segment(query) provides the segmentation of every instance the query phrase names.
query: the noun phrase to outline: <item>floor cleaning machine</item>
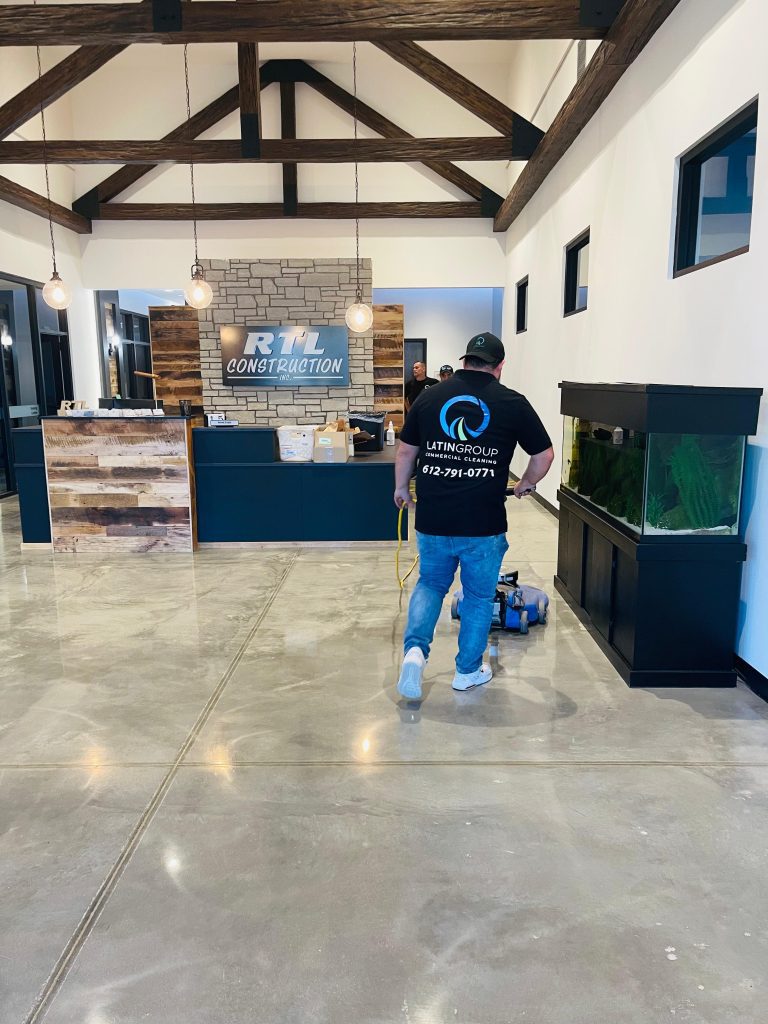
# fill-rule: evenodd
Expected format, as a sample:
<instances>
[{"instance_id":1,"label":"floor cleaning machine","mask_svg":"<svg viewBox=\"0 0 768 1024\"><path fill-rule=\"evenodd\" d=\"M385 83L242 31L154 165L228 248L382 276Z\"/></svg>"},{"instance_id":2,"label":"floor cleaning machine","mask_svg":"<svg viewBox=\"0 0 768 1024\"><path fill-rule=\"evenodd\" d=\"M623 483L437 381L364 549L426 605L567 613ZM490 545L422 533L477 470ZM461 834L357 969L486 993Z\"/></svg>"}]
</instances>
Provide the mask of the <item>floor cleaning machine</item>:
<instances>
[{"instance_id":1,"label":"floor cleaning machine","mask_svg":"<svg viewBox=\"0 0 768 1024\"><path fill-rule=\"evenodd\" d=\"M519 570L509 572L500 572L495 593L491 628L528 634L529 625L546 623L548 615L549 597L544 591L531 586L519 583ZM418 555L404 576L400 576L400 556L403 543L402 524L404 508L400 507L398 519L398 542L395 559L397 579L402 592L406 581L418 564ZM451 617L456 620L460 619L463 592L460 588L453 596L451 607ZM525 490L525 495L535 492L535 486ZM507 491L507 496L514 494L514 489L510 487Z\"/></svg>"},{"instance_id":2,"label":"floor cleaning machine","mask_svg":"<svg viewBox=\"0 0 768 1024\"><path fill-rule=\"evenodd\" d=\"M500 572L495 593L491 628L528 634L529 626L536 624L545 624L548 616L549 598L545 592L535 587L519 583L519 570L509 572ZM463 599L463 592L460 588L453 596L451 607L451 617L456 620L461 619L461 607ZM535 486L525 491L526 495L534 493ZM511 487L506 493L509 497L514 491Z\"/></svg>"},{"instance_id":3,"label":"floor cleaning machine","mask_svg":"<svg viewBox=\"0 0 768 1024\"><path fill-rule=\"evenodd\" d=\"M549 597L544 591L531 586L519 583L519 571L500 573L494 599L492 624L491 628L528 634L529 626L535 624L545 624L548 616ZM461 618L461 607L463 599L463 592L460 588L453 596L451 607L451 617L457 620Z\"/></svg>"}]
</instances>

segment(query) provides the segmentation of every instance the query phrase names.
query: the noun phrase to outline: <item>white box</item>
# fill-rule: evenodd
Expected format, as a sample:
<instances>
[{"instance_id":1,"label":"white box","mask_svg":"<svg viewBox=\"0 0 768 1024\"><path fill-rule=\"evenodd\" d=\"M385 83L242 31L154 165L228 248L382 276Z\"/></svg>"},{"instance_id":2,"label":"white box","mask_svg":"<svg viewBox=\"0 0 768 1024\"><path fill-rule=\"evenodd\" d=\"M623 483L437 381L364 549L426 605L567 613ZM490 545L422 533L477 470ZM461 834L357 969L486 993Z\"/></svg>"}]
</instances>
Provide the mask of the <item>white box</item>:
<instances>
[{"instance_id":1,"label":"white box","mask_svg":"<svg viewBox=\"0 0 768 1024\"><path fill-rule=\"evenodd\" d=\"M308 425L306 426L277 426L277 432L281 461L292 462L311 462L313 457L314 440L317 426Z\"/></svg>"}]
</instances>

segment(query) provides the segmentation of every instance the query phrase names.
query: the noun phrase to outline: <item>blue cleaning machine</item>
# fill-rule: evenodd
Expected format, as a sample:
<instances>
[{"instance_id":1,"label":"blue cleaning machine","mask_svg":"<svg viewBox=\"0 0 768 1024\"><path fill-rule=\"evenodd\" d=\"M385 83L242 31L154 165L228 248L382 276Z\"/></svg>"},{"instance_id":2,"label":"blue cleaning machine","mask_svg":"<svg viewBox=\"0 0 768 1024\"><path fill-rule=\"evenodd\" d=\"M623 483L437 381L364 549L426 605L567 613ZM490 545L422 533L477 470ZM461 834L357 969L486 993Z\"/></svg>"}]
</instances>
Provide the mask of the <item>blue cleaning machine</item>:
<instances>
[{"instance_id":1,"label":"blue cleaning machine","mask_svg":"<svg viewBox=\"0 0 768 1024\"><path fill-rule=\"evenodd\" d=\"M517 632L527 634L530 625L546 623L548 614L549 598L545 592L537 588L519 583L519 571L500 573L495 596L491 628ZM457 620L461 618L461 607L463 599L463 592L460 588L453 596L451 607L451 617Z\"/></svg>"}]
</instances>

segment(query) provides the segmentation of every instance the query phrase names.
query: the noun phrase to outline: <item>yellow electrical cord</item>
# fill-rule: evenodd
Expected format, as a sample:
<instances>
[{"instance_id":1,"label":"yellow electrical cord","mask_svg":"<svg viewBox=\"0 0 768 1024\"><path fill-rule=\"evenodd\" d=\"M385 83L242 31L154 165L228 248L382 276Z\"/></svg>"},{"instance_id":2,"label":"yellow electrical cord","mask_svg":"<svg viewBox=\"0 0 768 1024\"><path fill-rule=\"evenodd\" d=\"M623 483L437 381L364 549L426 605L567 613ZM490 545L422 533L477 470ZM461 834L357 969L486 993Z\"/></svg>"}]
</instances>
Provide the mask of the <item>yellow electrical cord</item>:
<instances>
[{"instance_id":1,"label":"yellow electrical cord","mask_svg":"<svg viewBox=\"0 0 768 1024\"><path fill-rule=\"evenodd\" d=\"M403 590L405 583L417 565L419 558L417 553L411 566L404 576L401 579L400 572L400 554L402 547L402 524L403 516L406 506L401 506L398 515L398 525L397 529L398 535L398 541L395 560L396 564L396 573L400 589Z\"/></svg>"}]
</instances>

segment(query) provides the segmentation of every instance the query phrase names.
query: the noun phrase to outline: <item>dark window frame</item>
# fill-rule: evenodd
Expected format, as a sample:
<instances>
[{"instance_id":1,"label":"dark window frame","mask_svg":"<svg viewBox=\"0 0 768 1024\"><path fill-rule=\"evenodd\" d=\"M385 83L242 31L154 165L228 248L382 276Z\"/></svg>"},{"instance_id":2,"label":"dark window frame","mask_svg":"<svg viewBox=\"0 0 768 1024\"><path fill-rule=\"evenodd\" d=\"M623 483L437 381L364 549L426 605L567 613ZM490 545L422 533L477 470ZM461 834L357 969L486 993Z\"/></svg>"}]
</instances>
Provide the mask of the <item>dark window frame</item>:
<instances>
[{"instance_id":1,"label":"dark window frame","mask_svg":"<svg viewBox=\"0 0 768 1024\"><path fill-rule=\"evenodd\" d=\"M675 278L703 269L748 252L749 244L699 262L694 262L699 224L699 203L701 184L701 168L706 161L743 136L758 124L758 99L755 99L690 149L679 157L678 191L675 232L673 274Z\"/></svg>"},{"instance_id":2,"label":"dark window frame","mask_svg":"<svg viewBox=\"0 0 768 1024\"><path fill-rule=\"evenodd\" d=\"M516 334L521 334L527 332L528 328L528 294L529 276L527 275L516 283L516 310L515 314ZM521 327L521 292L523 296L523 303L522 310L523 312L522 325Z\"/></svg>"},{"instance_id":3,"label":"dark window frame","mask_svg":"<svg viewBox=\"0 0 768 1024\"><path fill-rule=\"evenodd\" d=\"M568 317L584 312L588 309L588 301L584 306L576 307L578 296L578 253L591 243L591 228L588 227L568 243L565 247L565 267L563 297L563 316Z\"/></svg>"},{"instance_id":4,"label":"dark window frame","mask_svg":"<svg viewBox=\"0 0 768 1024\"><path fill-rule=\"evenodd\" d=\"M154 394L151 380L135 376L136 368L146 372L152 372L151 350L149 326L149 316L120 308L119 317L122 327L121 342L119 348L119 364L121 392L122 398L139 399L154 399Z\"/></svg>"}]
</instances>

